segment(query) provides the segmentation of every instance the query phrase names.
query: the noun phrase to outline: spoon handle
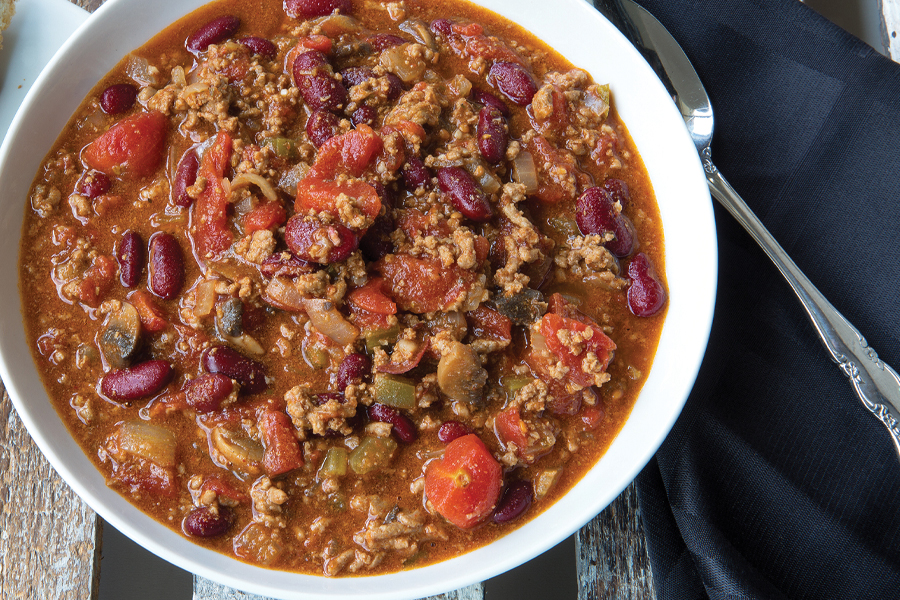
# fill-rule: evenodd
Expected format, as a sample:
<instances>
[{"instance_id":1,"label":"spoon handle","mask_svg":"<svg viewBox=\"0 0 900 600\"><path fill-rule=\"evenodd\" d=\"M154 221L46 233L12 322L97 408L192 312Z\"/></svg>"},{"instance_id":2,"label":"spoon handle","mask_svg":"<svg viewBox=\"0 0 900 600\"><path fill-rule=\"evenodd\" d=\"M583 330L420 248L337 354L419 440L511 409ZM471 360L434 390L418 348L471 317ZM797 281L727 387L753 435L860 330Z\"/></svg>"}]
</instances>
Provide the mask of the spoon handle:
<instances>
[{"instance_id":1,"label":"spoon handle","mask_svg":"<svg viewBox=\"0 0 900 600\"><path fill-rule=\"evenodd\" d=\"M886 426L900 455L900 377L895 370L881 360L861 334L819 291L793 261L742 199L712 163L709 145L700 152L710 190L714 197L733 215L758 243L781 272L800 300L831 357L849 379L864 406Z\"/></svg>"}]
</instances>

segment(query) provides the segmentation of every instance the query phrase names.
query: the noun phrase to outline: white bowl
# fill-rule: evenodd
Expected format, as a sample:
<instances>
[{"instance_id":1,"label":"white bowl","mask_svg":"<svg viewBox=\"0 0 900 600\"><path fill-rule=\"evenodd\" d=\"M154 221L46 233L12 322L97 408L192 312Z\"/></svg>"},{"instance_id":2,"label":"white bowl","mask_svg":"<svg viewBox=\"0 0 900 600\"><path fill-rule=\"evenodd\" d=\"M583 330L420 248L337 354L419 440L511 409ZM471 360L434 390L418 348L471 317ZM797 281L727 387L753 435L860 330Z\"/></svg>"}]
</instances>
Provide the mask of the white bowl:
<instances>
[{"instance_id":1,"label":"white bowl","mask_svg":"<svg viewBox=\"0 0 900 600\"><path fill-rule=\"evenodd\" d=\"M679 113L648 65L614 27L582 0L483 0L479 3L529 29L576 65L589 71L597 82L610 82L619 112L643 157L657 196L665 231L666 269L670 295L668 314L653 368L630 417L604 457L568 494L531 522L487 546L440 564L389 575L333 579L260 569L200 547L148 517L110 488L65 428L47 396L34 365L19 315L21 303L16 285L1 286L0 303L10 315L0 322L0 374L26 427L57 471L88 504L113 526L155 554L191 572L252 593L280 598L365 597L373 599L421 598L482 581L521 564L557 544L599 513L628 485L656 451L677 418L692 387L706 346L714 307L717 259L713 213L702 168ZM17 281L18 246L28 190L44 156L86 94L122 57L179 18L203 4L206 0L110 0L67 41L39 77L15 118L0 150L0 187L5 195L0 210L0 280Z\"/></svg>"}]
</instances>

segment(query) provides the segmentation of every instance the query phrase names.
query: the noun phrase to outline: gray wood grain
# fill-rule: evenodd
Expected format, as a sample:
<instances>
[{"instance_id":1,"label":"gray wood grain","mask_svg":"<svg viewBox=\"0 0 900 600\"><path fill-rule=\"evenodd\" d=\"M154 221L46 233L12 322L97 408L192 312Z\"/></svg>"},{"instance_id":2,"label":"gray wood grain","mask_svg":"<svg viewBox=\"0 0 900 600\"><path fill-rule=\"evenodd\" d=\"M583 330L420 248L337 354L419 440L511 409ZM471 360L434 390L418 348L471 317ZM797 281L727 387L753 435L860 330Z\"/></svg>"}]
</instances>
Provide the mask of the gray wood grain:
<instances>
[{"instance_id":1,"label":"gray wood grain","mask_svg":"<svg viewBox=\"0 0 900 600\"><path fill-rule=\"evenodd\" d=\"M882 37L884 49L894 61L900 62L900 0L879 0L879 4L882 28Z\"/></svg>"},{"instance_id":2,"label":"gray wood grain","mask_svg":"<svg viewBox=\"0 0 900 600\"><path fill-rule=\"evenodd\" d=\"M194 575L192 600L269 600L269 599L230 588L201 577ZM484 600L483 584L475 584L455 591L430 597L423 600Z\"/></svg>"},{"instance_id":3,"label":"gray wood grain","mask_svg":"<svg viewBox=\"0 0 900 600\"><path fill-rule=\"evenodd\" d=\"M102 525L94 513L57 475L35 445L12 406L9 396L0 383L0 525L0 598L79 600L97 597L99 586L99 551Z\"/></svg>"},{"instance_id":4,"label":"gray wood grain","mask_svg":"<svg viewBox=\"0 0 900 600\"><path fill-rule=\"evenodd\" d=\"M576 536L576 548L579 600L656 600L651 569L646 549L644 533L634 483L631 483L613 503L578 532Z\"/></svg>"}]
</instances>

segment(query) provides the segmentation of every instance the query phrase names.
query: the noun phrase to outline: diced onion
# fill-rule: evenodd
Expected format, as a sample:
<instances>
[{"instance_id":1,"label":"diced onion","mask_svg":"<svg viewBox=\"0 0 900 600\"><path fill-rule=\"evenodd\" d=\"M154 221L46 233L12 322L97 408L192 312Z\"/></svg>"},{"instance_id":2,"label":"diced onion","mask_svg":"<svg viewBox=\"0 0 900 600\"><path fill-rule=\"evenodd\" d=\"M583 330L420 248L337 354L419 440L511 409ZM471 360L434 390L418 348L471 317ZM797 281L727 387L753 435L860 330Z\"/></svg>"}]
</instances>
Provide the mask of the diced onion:
<instances>
[{"instance_id":1,"label":"diced onion","mask_svg":"<svg viewBox=\"0 0 900 600\"><path fill-rule=\"evenodd\" d=\"M321 333L343 346L351 344L356 340L359 334L359 330L342 316L332 302L321 299L306 299L305 306L307 313L314 327Z\"/></svg>"},{"instance_id":2,"label":"diced onion","mask_svg":"<svg viewBox=\"0 0 900 600\"><path fill-rule=\"evenodd\" d=\"M217 295L216 291L217 281L203 281L194 288L194 307L193 311L196 317L204 317L209 315L213 311Z\"/></svg>"},{"instance_id":3,"label":"diced onion","mask_svg":"<svg viewBox=\"0 0 900 600\"><path fill-rule=\"evenodd\" d=\"M265 292L267 299L281 309L300 312L306 310L305 303L306 297L301 294L289 279L281 277L274 277L267 286Z\"/></svg>"},{"instance_id":4,"label":"diced onion","mask_svg":"<svg viewBox=\"0 0 900 600\"><path fill-rule=\"evenodd\" d=\"M278 200L278 196L274 189L268 181L258 174L246 173L241 173L234 178L231 182L231 191L251 185L256 185L267 199L274 202Z\"/></svg>"},{"instance_id":5,"label":"diced onion","mask_svg":"<svg viewBox=\"0 0 900 600\"><path fill-rule=\"evenodd\" d=\"M533 157L530 152L522 151L516 157L513 162L513 178L519 183L526 186L525 194L532 194L538 190L538 181L536 167Z\"/></svg>"},{"instance_id":6,"label":"diced onion","mask_svg":"<svg viewBox=\"0 0 900 600\"><path fill-rule=\"evenodd\" d=\"M250 335L244 333L239 336L235 336L221 335L224 339L246 353L259 356L264 355L265 351L258 341Z\"/></svg>"},{"instance_id":7,"label":"diced onion","mask_svg":"<svg viewBox=\"0 0 900 600\"><path fill-rule=\"evenodd\" d=\"M134 55L130 55L126 65L126 73L129 77L142 86L155 85L158 83L155 75L151 70L149 61L145 58L139 57Z\"/></svg>"},{"instance_id":8,"label":"diced onion","mask_svg":"<svg viewBox=\"0 0 900 600\"><path fill-rule=\"evenodd\" d=\"M300 162L284 173L278 183L279 188L286 193L292 196L296 196L298 182L305 177L311 167L304 162Z\"/></svg>"},{"instance_id":9,"label":"diced onion","mask_svg":"<svg viewBox=\"0 0 900 600\"><path fill-rule=\"evenodd\" d=\"M179 65L172 68L171 73L171 78L173 82L177 86L183 87L187 84L183 67Z\"/></svg>"},{"instance_id":10,"label":"diced onion","mask_svg":"<svg viewBox=\"0 0 900 600\"><path fill-rule=\"evenodd\" d=\"M220 452L222 457L235 467L243 471L252 473L258 471L258 465L263 457L263 448L261 444L248 436L243 430L233 431L217 425L212 431L210 436L214 446Z\"/></svg>"},{"instance_id":11,"label":"diced onion","mask_svg":"<svg viewBox=\"0 0 900 600\"><path fill-rule=\"evenodd\" d=\"M493 194L499 190L501 186L500 180L488 169L484 168L482 174L479 179L479 183L482 189L489 194Z\"/></svg>"},{"instance_id":12,"label":"diced onion","mask_svg":"<svg viewBox=\"0 0 900 600\"><path fill-rule=\"evenodd\" d=\"M345 15L335 14L324 17L317 23L325 35L332 38L335 38L345 33L353 33L360 30L360 23L355 18Z\"/></svg>"},{"instance_id":13,"label":"diced onion","mask_svg":"<svg viewBox=\"0 0 900 600\"><path fill-rule=\"evenodd\" d=\"M139 419L126 421L119 425L118 438L118 444L120 449L134 456L148 460L162 467L173 467L175 464L176 440L175 436L169 429L148 423Z\"/></svg>"},{"instance_id":14,"label":"diced onion","mask_svg":"<svg viewBox=\"0 0 900 600\"><path fill-rule=\"evenodd\" d=\"M195 82L188 85L184 88L183 93L185 95L191 95L201 93L207 91L209 87L208 83L202 82Z\"/></svg>"}]
</instances>

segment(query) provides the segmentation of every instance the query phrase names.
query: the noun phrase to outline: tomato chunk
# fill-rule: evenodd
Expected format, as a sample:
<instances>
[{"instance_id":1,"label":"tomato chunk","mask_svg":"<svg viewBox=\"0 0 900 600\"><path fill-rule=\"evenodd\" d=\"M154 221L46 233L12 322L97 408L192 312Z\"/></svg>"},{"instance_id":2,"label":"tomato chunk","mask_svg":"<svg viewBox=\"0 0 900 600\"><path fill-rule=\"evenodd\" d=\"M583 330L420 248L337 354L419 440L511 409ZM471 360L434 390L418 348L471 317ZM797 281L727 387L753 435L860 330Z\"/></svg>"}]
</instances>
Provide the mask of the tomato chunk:
<instances>
[{"instance_id":1,"label":"tomato chunk","mask_svg":"<svg viewBox=\"0 0 900 600\"><path fill-rule=\"evenodd\" d=\"M407 255L388 255L375 265L375 269L385 277L391 295L402 309L420 314L445 309L461 299L472 286L475 276L472 272L455 266L444 267L440 259L418 258Z\"/></svg>"},{"instance_id":2,"label":"tomato chunk","mask_svg":"<svg viewBox=\"0 0 900 600\"><path fill-rule=\"evenodd\" d=\"M318 152L315 162L310 170L310 176L317 179L332 179L339 174L347 174L358 178L372 162L380 151L383 144L381 139L369 125L359 124L357 128L331 138L324 143Z\"/></svg>"},{"instance_id":3,"label":"tomato chunk","mask_svg":"<svg viewBox=\"0 0 900 600\"><path fill-rule=\"evenodd\" d=\"M604 373L613 355L616 345L598 326L548 312L541 320L540 331L545 338L548 349L569 369L568 378L574 383L583 387L600 384L599 376ZM590 352L595 356L596 360L589 357Z\"/></svg>"},{"instance_id":4,"label":"tomato chunk","mask_svg":"<svg viewBox=\"0 0 900 600\"><path fill-rule=\"evenodd\" d=\"M469 434L453 440L447 447L443 458L431 462L428 466L425 477L425 492L427 497L442 516L452 523L463 529L468 529L485 520L492 512L499 498L502 486L502 469L485 445L476 434Z\"/></svg>"},{"instance_id":5,"label":"tomato chunk","mask_svg":"<svg viewBox=\"0 0 900 600\"><path fill-rule=\"evenodd\" d=\"M264 445L263 466L268 475L273 476L282 474L303 466L304 462L301 449L298 440L293 434L291 420L285 413L267 408L259 417L259 427Z\"/></svg>"},{"instance_id":6,"label":"tomato chunk","mask_svg":"<svg viewBox=\"0 0 900 600\"><path fill-rule=\"evenodd\" d=\"M161 311L152 298L149 292L142 290L137 290L130 296L130 300L137 310L142 325L147 331L155 333L161 331L169 326L169 321Z\"/></svg>"},{"instance_id":7,"label":"tomato chunk","mask_svg":"<svg viewBox=\"0 0 900 600\"><path fill-rule=\"evenodd\" d=\"M356 307L368 312L385 315L392 315L397 313L397 306L385 293L383 287L385 281L381 278L372 278L365 285L350 292L348 296L348 302Z\"/></svg>"},{"instance_id":8,"label":"tomato chunk","mask_svg":"<svg viewBox=\"0 0 900 600\"><path fill-rule=\"evenodd\" d=\"M227 131L222 130L218 133L213 145L206 150L201 161L198 176L206 180L206 186L193 205L191 229L194 238L195 248L201 258L211 258L227 250L233 241L233 234L229 227L227 210L230 206L221 182L229 166L232 150L232 138Z\"/></svg>"},{"instance_id":9,"label":"tomato chunk","mask_svg":"<svg viewBox=\"0 0 900 600\"><path fill-rule=\"evenodd\" d=\"M116 171L129 172L138 176L148 175L154 171L164 156L168 120L164 114L155 112L142 113L124 118L113 126L84 149L83 156L90 168L110 174Z\"/></svg>"},{"instance_id":10,"label":"tomato chunk","mask_svg":"<svg viewBox=\"0 0 900 600\"><path fill-rule=\"evenodd\" d=\"M336 201L342 193L351 198L356 207L369 218L374 219L379 213L381 209L381 200L375 188L364 181L358 180L327 181L313 177L306 177L298 183L297 197L295 203L295 211L304 215L311 210L328 213L340 221L341 217L339 206ZM354 229L351 223L345 223L349 228Z\"/></svg>"},{"instance_id":11,"label":"tomato chunk","mask_svg":"<svg viewBox=\"0 0 900 600\"><path fill-rule=\"evenodd\" d=\"M250 234L256 231L265 230L269 230L282 225L287 221L287 214L285 209L280 202L270 201L266 201L260 203L243 217L242 224L245 234Z\"/></svg>"}]
</instances>

